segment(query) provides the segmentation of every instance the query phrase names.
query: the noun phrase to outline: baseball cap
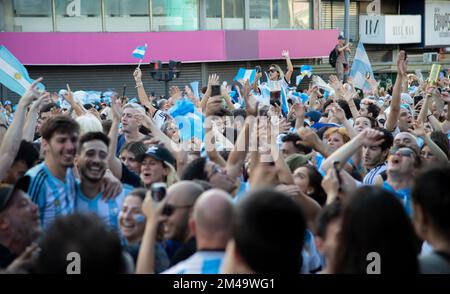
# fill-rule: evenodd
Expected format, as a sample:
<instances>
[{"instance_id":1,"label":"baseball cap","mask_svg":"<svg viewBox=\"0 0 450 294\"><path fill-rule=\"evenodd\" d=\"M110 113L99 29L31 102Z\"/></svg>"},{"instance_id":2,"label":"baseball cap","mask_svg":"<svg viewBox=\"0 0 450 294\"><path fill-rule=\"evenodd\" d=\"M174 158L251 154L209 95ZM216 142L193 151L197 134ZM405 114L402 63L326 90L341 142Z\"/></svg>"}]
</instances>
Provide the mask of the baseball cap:
<instances>
[{"instance_id":1,"label":"baseball cap","mask_svg":"<svg viewBox=\"0 0 450 294\"><path fill-rule=\"evenodd\" d=\"M169 164L173 166L175 163L175 159L169 151L168 149L159 145L155 145L148 148L146 152L143 154L138 155L136 158L138 161L142 161L144 158L148 156L160 161L162 161Z\"/></svg>"},{"instance_id":2,"label":"baseball cap","mask_svg":"<svg viewBox=\"0 0 450 294\"><path fill-rule=\"evenodd\" d=\"M310 111L305 113L305 117L307 117L312 118L310 119L316 123L320 120L321 116L321 113L317 111Z\"/></svg>"},{"instance_id":3,"label":"baseball cap","mask_svg":"<svg viewBox=\"0 0 450 294\"><path fill-rule=\"evenodd\" d=\"M15 185L4 184L0 185L0 212L2 212L7 207L10 200L16 190L21 190L25 192L27 192L31 180L29 176L24 176L17 181Z\"/></svg>"},{"instance_id":4,"label":"baseball cap","mask_svg":"<svg viewBox=\"0 0 450 294\"><path fill-rule=\"evenodd\" d=\"M301 154L291 154L285 159L286 163L291 171L292 173L299 167L304 166L311 160L312 154L305 155Z\"/></svg>"}]
</instances>

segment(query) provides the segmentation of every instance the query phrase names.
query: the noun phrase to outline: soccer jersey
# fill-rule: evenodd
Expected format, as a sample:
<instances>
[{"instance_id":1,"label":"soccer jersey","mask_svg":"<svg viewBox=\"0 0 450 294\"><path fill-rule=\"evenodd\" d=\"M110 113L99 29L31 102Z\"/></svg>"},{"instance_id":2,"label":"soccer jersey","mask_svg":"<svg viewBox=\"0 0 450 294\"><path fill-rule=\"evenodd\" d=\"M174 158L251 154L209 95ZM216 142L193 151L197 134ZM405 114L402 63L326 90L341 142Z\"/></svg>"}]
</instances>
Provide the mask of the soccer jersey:
<instances>
[{"instance_id":1,"label":"soccer jersey","mask_svg":"<svg viewBox=\"0 0 450 294\"><path fill-rule=\"evenodd\" d=\"M218 274L224 257L225 251L197 251L196 253L187 259L178 263L174 266L163 272L163 274Z\"/></svg>"},{"instance_id":2,"label":"soccer jersey","mask_svg":"<svg viewBox=\"0 0 450 294\"><path fill-rule=\"evenodd\" d=\"M33 202L38 205L40 213L40 218L43 229L47 229L51 222L57 217L61 215L67 215L73 211L76 187L76 182L71 168L67 168L65 182L53 176L44 161L31 169L25 174L31 178L29 187L27 191Z\"/></svg>"},{"instance_id":3,"label":"soccer jersey","mask_svg":"<svg viewBox=\"0 0 450 294\"><path fill-rule=\"evenodd\" d=\"M397 190L397 191L385 181L383 187L385 189L388 191L392 192L401 202L405 208L406 212L410 217L412 216L411 197L411 188L409 187Z\"/></svg>"},{"instance_id":4,"label":"soccer jersey","mask_svg":"<svg viewBox=\"0 0 450 294\"><path fill-rule=\"evenodd\" d=\"M118 215L122 207L124 199L132 189L132 187L127 185L123 185L122 191L116 198L111 198L106 201L102 198L102 193L100 193L92 199L83 194L80 184L77 184L75 203L74 207L75 211L82 212L91 212L97 214L107 225L116 230L119 231L118 220Z\"/></svg>"},{"instance_id":5,"label":"soccer jersey","mask_svg":"<svg viewBox=\"0 0 450 294\"><path fill-rule=\"evenodd\" d=\"M363 183L366 185L374 185L376 181L377 175L378 175L386 171L387 165L385 162L379 165L378 165L369 171L366 175L363 180Z\"/></svg>"}]
</instances>

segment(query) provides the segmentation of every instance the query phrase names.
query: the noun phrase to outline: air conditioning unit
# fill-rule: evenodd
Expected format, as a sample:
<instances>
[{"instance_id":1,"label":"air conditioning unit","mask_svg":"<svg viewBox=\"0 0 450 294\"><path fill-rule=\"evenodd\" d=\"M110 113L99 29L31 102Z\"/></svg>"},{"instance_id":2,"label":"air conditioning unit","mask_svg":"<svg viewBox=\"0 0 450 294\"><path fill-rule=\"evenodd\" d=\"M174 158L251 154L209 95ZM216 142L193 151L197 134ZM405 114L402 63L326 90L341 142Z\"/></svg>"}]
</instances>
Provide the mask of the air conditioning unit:
<instances>
[{"instance_id":1,"label":"air conditioning unit","mask_svg":"<svg viewBox=\"0 0 450 294\"><path fill-rule=\"evenodd\" d=\"M424 53L423 56L423 62L426 63L431 64L429 63L437 62L438 60L438 53L434 52L430 52L432 53Z\"/></svg>"}]
</instances>

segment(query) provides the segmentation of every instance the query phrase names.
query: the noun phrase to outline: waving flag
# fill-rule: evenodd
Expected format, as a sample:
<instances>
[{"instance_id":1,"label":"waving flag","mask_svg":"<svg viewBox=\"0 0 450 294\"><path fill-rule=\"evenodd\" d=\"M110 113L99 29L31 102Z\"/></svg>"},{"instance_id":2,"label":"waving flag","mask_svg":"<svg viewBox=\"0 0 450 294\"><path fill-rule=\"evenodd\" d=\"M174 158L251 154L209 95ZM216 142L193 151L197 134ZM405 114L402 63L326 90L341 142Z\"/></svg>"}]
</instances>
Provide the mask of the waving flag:
<instances>
[{"instance_id":1,"label":"waving flag","mask_svg":"<svg viewBox=\"0 0 450 294\"><path fill-rule=\"evenodd\" d=\"M302 77L306 76L311 77L313 68L312 67L311 65L302 65L300 69L300 72Z\"/></svg>"},{"instance_id":2,"label":"waving flag","mask_svg":"<svg viewBox=\"0 0 450 294\"><path fill-rule=\"evenodd\" d=\"M369 74L371 79L374 79L374 77L372 69L371 64L368 57L362 42L359 42L353 62L350 75L353 80L354 86L360 89L372 90L369 84L366 80L366 75Z\"/></svg>"},{"instance_id":3,"label":"waving flag","mask_svg":"<svg viewBox=\"0 0 450 294\"><path fill-rule=\"evenodd\" d=\"M255 69L251 70L243 69L245 68L240 68L237 74L234 79L236 81L242 81L249 80L249 81L251 85L254 81L256 75L256 71Z\"/></svg>"},{"instance_id":4,"label":"waving flag","mask_svg":"<svg viewBox=\"0 0 450 294\"><path fill-rule=\"evenodd\" d=\"M26 69L4 46L0 46L0 83L12 91L22 96L25 92L28 87L35 81L30 78L28 73ZM41 90L45 90L45 86L41 83L39 83L38 86Z\"/></svg>"},{"instance_id":5,"label":"waving flag","mask_svg":"<svg viewBox=\"0 0 450 294\"><path fill-rule=\"evenodd\" d=\"M179 128L180 132L180 139L183 141L189 141L194 137L198 139L203 143L204 135L204 131L203 126L204 118L203 114L196 111L193 103L189 99L185 98L181 100L178 100L174 106L169 110L169 114L173 117Z\"/></svg>"},{"instance_id":6,"label":"waving flag","mask_svg":"<svg viewBox=\"0 0 450 294\"><path fill-rule=\"evenodd\" d=\"M199 81L193 81L195 82L191 82L190 85L192 89L194 95L198 100L199 98Z\"/></svg>"},{"instance_id":7,"label":"waving flag","mask_svg":"<svg viewBox=\"0 0 450 294\"><path fill-rule=\"evenodd\" d=\"M143 45L145 46L139 46L133 51L132 56L135 58L141 59L141 61L144 57L147 49L147 44Z\"/></svg>"}]
</instances>

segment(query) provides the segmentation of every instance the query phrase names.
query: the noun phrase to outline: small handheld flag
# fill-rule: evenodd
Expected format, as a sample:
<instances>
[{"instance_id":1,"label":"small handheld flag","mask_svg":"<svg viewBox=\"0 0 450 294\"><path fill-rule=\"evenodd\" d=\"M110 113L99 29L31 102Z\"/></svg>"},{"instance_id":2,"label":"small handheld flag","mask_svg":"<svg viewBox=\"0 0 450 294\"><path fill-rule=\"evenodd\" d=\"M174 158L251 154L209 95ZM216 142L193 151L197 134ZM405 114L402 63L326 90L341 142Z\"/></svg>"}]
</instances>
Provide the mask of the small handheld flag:
<instances>
[{"instance_id":1,"label":"small handheld flag","mask_svg":"<svg viewBox=\"0 0 450 294\"><path fill-rule=\"evenodd\" d=\"M242 81L249 80L249 82L251 85L254 81L256 75L256 71L255 69L251 70L243 69L245 68L240 68L237 74L234 79L234 81Z\"/></svg>"},{"instance_id":2,"label":"small handheld flag","mask_svg":"<svg viewBox=\"0 0 450 294\"><path fill-rule=\"evenodd\" d=\"M35 81L30 78L28 73L26 69L4 46L0 46L0 83L12 91L22 96L31 85ZM44 90L45 86L40 82L37 86L39 89Z\"/></svg>"},{"instance_id":3,"label":"small handheld flag","mask_svg":"<svg viewBox=\"0 0 450 294\"><path fill-rule=\"evenodd\" d=\"M143 46L139 46L133 51L132 55L135 59L136 58L140 59L138 67L140 67L140 65L144 57L148 46L146 44Z\"/></svg>"}]
</instances>

